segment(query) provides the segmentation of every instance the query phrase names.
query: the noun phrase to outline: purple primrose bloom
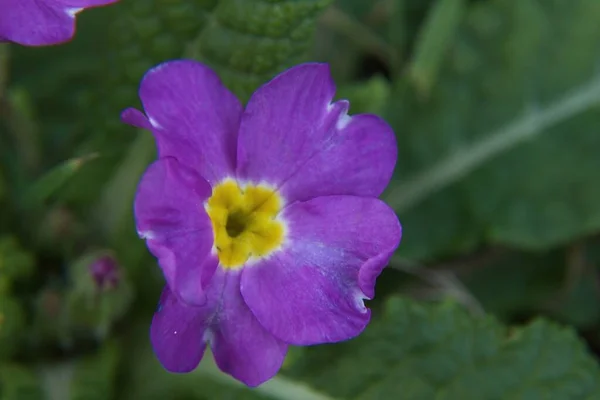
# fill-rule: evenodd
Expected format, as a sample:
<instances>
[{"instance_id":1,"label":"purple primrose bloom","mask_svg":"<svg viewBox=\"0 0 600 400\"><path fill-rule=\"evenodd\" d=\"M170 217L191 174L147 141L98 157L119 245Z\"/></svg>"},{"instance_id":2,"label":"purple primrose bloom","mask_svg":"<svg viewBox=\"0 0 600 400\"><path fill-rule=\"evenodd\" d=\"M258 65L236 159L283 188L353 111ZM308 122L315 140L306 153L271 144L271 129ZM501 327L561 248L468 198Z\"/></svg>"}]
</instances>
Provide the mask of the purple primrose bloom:
<instances>
[{"instance_id":1,"label":"purple primrose bloom","mask_svg":"<svg viewBox=\"0 0 600 400\"><path fill-rule=\"evenodd\" d=\"M146 114L131 108L122 113L123 122L152 131L156 140L159 156L142 177L135 200L135 216L139 235L146 240L149 250L156 256L167 282L151 326L151 341L160 363L171 372L189 372L198 365L208 344L220 369L252 387L273 377L282 365L288 345L309 345L342 341L359 335L368 323L371 315L363 300L373 298L375 281L399 244L402 230L394 211L377 198L390 180L398 154L393 130L377 115L348 115L348 101L333 101L335 87L326 64L305 64L290 68L257 90L244 108L211 69L195 61L181 60L164 63L150 70L142 80L139 93Z\"/></svg>"},{"instance_id":2,"label":"purple primrose bloom","mask_svg":"<svg viewBox=\"0 0 600 400\"><path fill-rule=\"evenodd\" d=\"M75 21L77 13L87 8L111 4L119 0L0 0L0 42L7 41L29 46L38 46L58 44L69 41L75 33Z\"/></svg>"}]
</instances>

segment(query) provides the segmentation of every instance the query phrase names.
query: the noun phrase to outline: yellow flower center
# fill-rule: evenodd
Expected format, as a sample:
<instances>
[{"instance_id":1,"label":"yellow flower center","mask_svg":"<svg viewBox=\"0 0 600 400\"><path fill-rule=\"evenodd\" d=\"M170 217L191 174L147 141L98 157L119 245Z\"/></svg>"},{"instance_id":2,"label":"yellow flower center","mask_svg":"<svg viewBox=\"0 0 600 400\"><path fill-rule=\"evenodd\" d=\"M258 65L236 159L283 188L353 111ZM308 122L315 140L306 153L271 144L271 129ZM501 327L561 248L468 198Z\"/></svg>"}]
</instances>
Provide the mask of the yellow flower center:
<instances>
[{"instance_id":1,"label":"yellow flower center","mask_svg":"<svg viewBox=\"0 0 600 400\"><path fill-rule=\"evenodd\" d=\"M282 221L278 220L277 216L283 204L282 200L278 194L269 187L258 185L249 185L241 187L233 180L228 179L213 188L213 192L206 205L206 209L212 223L214 235L214 243L221 266L230 269L236 269L241 267L252 257L260 258L268 255L279 248L283 243L285 232L285 227Z\"/></svg>"}]
</instances>

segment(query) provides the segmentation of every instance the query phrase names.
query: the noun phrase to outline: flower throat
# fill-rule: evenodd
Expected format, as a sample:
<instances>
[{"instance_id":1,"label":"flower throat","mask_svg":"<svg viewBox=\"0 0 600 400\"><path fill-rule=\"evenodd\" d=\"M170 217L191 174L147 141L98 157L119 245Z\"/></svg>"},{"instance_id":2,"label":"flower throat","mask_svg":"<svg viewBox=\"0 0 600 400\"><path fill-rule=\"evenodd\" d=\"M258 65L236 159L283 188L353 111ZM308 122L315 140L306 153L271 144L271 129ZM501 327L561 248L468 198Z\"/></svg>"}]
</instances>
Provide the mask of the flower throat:
<instances>
[{"instance_id":1,"label":"flower throat","mask_svg":"<svg viewBox=\"0 0 600 400\"><path fill-rule=\"evenodd\" d=\"M206 209L212 224L214 236L214 244L221 266L227 269L239 269L252 257L263 258L279 248L283 242L285 233L284 224L277 217L283 203L279 195L270 188L260 185L248 185L241 187L236 181L228 179L213 188L213 192L206 205Z\"/></svg>"}]
</instances>

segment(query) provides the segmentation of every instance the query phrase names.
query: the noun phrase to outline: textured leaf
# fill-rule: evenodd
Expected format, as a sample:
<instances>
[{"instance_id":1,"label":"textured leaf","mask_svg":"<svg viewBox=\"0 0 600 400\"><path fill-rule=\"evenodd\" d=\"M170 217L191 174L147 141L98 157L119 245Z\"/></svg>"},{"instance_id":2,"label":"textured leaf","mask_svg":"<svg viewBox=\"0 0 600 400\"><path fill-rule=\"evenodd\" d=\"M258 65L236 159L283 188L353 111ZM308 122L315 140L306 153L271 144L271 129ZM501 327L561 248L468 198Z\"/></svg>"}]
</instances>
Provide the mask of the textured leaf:
<instances>
[{"instance_id":1,"label":"textured leaf","mask_svg":"<svg viewBox=\"0 0 600 400\"><path fill-rule=\"evenodd\" d=\"M307 349L304 360L296 362L291 374L305 379L318 390L328 393L336 398L353 399L384 399L401 392L403 399L538 399L593 399L600 395L600 369L573 331L544 320L537 320L524 327L507 329L490 317L476 318L469 315L455 304L425 305L396 298L389 300L385 314L381 319L373 323L362 336L345 344Z\"/></svg>"},{"instance_id":2,"label":"textured leaf","mask_svg":"<svg viewBox=\"0 0 600 400\"><path fill-rule=\"evenodd\" d=\"M239 384L217 370L208 354L195 372L185 376L165 374L153 356L145 351L134 358L136 367L132 369L140 382L130 389L148 399L158 399L170 393L194 394L198 400L215 398L332 400L351 399L386 399L401 395L404 400L443 400L470 399L486 400L515 399L558 399L563 400L594 399L600 396L600 368L573 330L539 318L523 327L507 328L492 317L473 317L455 303L423 304L400 298L393 298L387 301L384 314L375 320L361 336L345 343L293 349L292 357L278 376L255 390L243 390Z\"/></svg>"},{"instance_id":3,"label":"textured leaf","mask_svg":"<svg viewBox=\"0 0 600 400\"><path fill-rule=\"evenodd\" d=\"M247 100L254 89L282 70L306 59L308 50L312 44L316 17L332 0L220 0L214 11L214 15L200 37L197 45L195 58L199 58L216 68L226 85L243 100Z\"/></svg>"},{"instance_id":4,"label":"textured leaf","mask_svg":"<svg viewBox=\"0 0 600 400\"><path fill-rule=\"evenodd\" d=\"M420 100L414 90L404 81L397 81L395 95L388 114L399 135L400 153L397 180L405 183L390 191L388 200L399 207L406 233L404 247L405 255L425 258L472 248L484 235L488 241L532 249L547 248L600 229L600 187L598 183L600 136L597 132L598 110L591 107L600 100L597 65L600 59L596 50L600 37L600 3L595 1L490 0L472 5L440 73L438 85L433 89L427 102ZM415 189L424 189L414 201L401 198L413 194ZM525 118L521 124L508 125L519 118Z\"/></svg>"}]
</instances>

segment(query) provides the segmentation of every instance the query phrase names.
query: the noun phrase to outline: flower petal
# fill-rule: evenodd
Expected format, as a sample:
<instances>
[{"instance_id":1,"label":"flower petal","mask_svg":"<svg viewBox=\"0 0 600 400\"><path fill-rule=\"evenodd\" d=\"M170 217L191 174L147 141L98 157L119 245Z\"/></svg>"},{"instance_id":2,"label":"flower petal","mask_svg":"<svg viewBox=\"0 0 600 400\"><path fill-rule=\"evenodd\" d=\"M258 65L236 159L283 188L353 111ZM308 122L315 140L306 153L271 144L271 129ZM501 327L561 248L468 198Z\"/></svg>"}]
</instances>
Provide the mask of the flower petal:
<instances>
[{"instance_id":1,"label":"flower petal","mask_svg":"<svg viewBox=\"0 0 600 400\"><path fill-rule=\"evenodd\" d=\"M203 287L217 267L218 259L211 252L213 241L212 225L202 203L211 195L210 185L193 171L180 164L174 158L163 158L152 164L141 179L136 195L134 209L138 234L146 239L149 250L156 256L171 289L184 301L191 304L202 304L205 300Z\"/></svg>"},{"instance_id":2,"label":"flower petal","mask_svg":"<svg viewBox=\"0 0 600 400\"><path fill-rule=\"evenodd\" d=\"M207 309L188 306L180 302L167 286L162 293L158 309L153 318L150 333L150 339L156 355L160 362L170 372L189 372L196 368L203 356L206 347L205 342L202 338L206 329Z\"/></svg>"},{"instance_id":3,"label":"flower petal","mask_svg":"<svg viewBox=\"0 0 600 400\"><path fill-rule=\"evenodd\" d=\"M106 5L116 2L118 0L49 0L45 1L35 0L0 0L0 7L2 11L0 15L0 41L5 40L25 45L33 46L59 44L68 41L73 37L75 30L75 18L77 13L83 9L91 7Z\"/></svg>"},{"instance_id":4,"label":"flower petal","mask_svg":"<svg viewBox=\"0 0 600 400\"><path fill-rule=\"evenodd\" d=\"M195 170L213 186L226 177L234 175L237 140L237 134L242 111L242 106L234 95L224 87L216 74L205 65L191 60L177 60L163 63L148 71L141 82L139 94L154 135L156 139L160 157L171 156L176 158L183 164ZM140 127L141 121L129 119L125 114L124 122Z\"/></svg>"},{"instance_id":5,"label":"flower petal","mask_svg":"<svg viewBox=\"0 0 600 400\"><path fill-rule=\"evenodd\" d=\"M145 115L140 111L134 108L126 108L121 114L121 118L122 122L140 129L152 130L152 126Z\"/></svg>"},{"instance_id":6,"label":"flower petal","mask_svg":"<svg viewBox=\"0 0 600 400\"><path fill-rule=\"evenodd\" d=\"M364 298L373 298L375 280L387 263L400 241L401 229L395 213L386 205L377 199L348 196L328 196L290 205L282 214L288 225L287 245L285 249L254 265L246 266L242 271L241 290L244 300L263 326L275 336L287 343L295 345L307 345L345 340L355 336L363 330L370 318L370 312L364 305Z\"/></svg>"},{"instance_id":7,"label":"flower petal","mask_svg":"<svg viewBox=\"0 0 600 400\"><path fill-rule=\"evenodd\" d=\"M345 101L332 102L335 92L335 87L330 75L328 66L324 64L303 64L286 71L256 91L250 100L242 117L238 142L238 159L237 172L238 178L256 182L265 181L279 188L288 202L308 200L319 196L336 195L378 196L389 182L396 162L397 148L394 135L390 127L381 119L373 115L364 114L351 117L347 115L349 103Z\"/></svg>"},{"instance_id":8,"label":"flower petal","mask_svg":"<svg viewBox=\"0 0 600 400\"><path fill-rule=\"evenodd\" d=\"M195 368L202 357L206 341L210 345L217 365L224 372L250 386L256 386L266 381L275 375L281 367L287 351L287 345L273 336L262 327L243 301L239 288L240 274L219 269L207 289L207 302L201 306L188 306L183 303L166 287L159 303L159 308L154 317L151 329L151 340L158 358L165 368L173 372L188 372Z\"/></svg>"},{"instance_id":9,"label":"flower petal","mask_svg":"<svg viewBox=\"0 0 600 400\"><path fill-rule=\"evenodd\" d=\"M219 313L210 329L209 342L219 369L250 386L257 386L274 376L278 371L283 363L287 350L287 345L267 331L257 320L243 300L240 291L240 272L216 273L211 285L216 285L220 276L224 279L224 285L222 301Z\"/></svg>"}]
</instances>

